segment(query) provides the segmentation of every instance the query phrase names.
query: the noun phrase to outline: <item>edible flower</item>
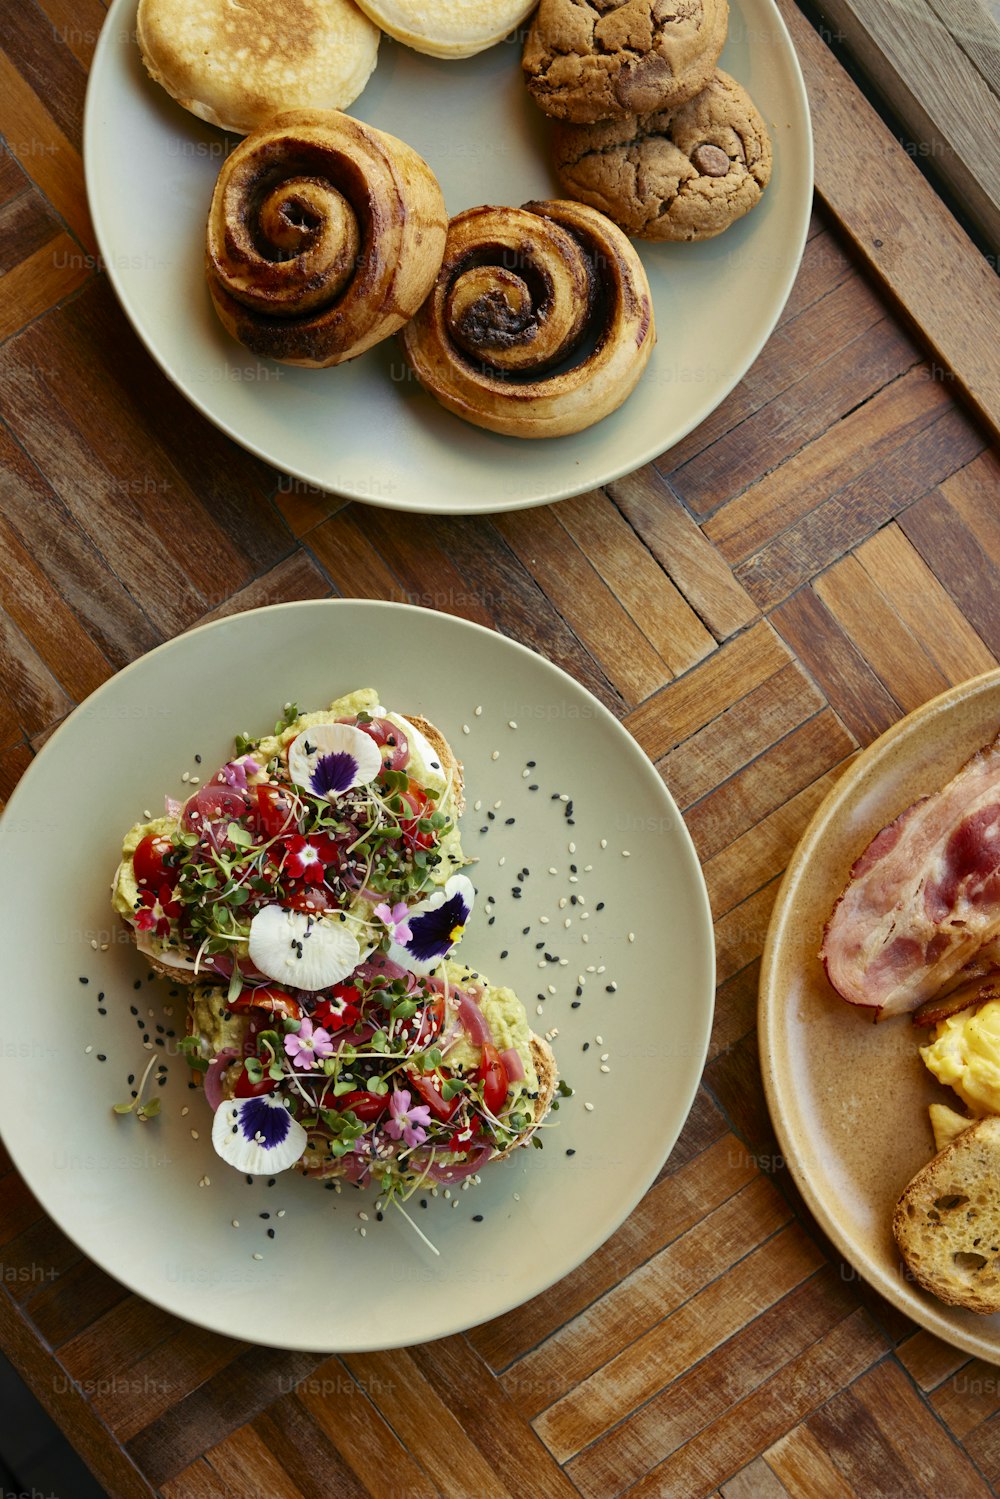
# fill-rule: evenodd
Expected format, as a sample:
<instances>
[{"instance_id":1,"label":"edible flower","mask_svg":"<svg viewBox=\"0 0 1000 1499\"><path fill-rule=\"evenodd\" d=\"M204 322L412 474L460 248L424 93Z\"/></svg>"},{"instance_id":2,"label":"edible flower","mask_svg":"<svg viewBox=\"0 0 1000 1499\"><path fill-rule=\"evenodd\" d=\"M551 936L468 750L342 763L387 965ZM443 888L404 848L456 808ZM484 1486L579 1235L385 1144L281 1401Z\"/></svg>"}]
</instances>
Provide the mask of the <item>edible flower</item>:
<instances>
[{"instance_id":1,"label":"edible flower","mask_svg":"<svg viewBox=\"0 0 1000 1499\"><path fill-rule=\"evenodd\" d=\"M352 788L370 783L382 770L381 752L371 737L354 726L342 724L321 724L300 733L289 746L288 755L289 772L293 782L315 796L332 802Z\"/></svg>"},{"instance_id":2,"label":"edible flower","mask_svg":"<svg viewBox=\"0 0 1000 1499\"><path fill-rule=\"evenodd\" d=\"M430 1108L425 1105L416 1105L411 1107L411 1094L405 1090L393 1090L390 1102L390 1118L385 1124L385 1130L393 1138L398 1140L402 1137L407 1146L413 1147L423 1143L427 1136L427 1127L430 1122Z\"/></svg>"},{"instance_id":3,"label":"edible flower","mask_svg":"<svg viewBox=\"0 0 1000 1499\"><path fill-rule=\"evenodd\" d=\"M360 1020L360 996L358 990L352 985L337 985L330 994L316 1005L315 1016L321 1025L328 1031L353 1028Z\"/></svg>"},{"instance_id":4,"label":"edible flower","mask_svg":"<svg viewBox=\"0 0 1000 1499\"><path fill-rule=\"evenodd\" d=\"M176 893L169 885L162 884L157 891L147 889L141 892L138 906L133 920L136 929L142 932L153 932L157 937L164 938L170 936L171 922L181 915L181 904L174 897Z\"/></svg>"},{"instance_id":5,"label":"edible flower","mask_svg":"<svg viewBox=\"0 0 1000 1499\"><path fill-rule=\"evenodd\" d=\"M224 1101L215 1113L212 1132L213 1145L220 1156L239 1171L253 1175L275 1174L293 1165L306 1150L307 1133L281 1101L267 1095L254 1097Z\"/></svg>"},{"instance_id":6,"label":"edible flower","mask_svg":"<svg viewBox=\"0 0 1000 1499\"><path fill-rule=\"evenodd\" d=\"M301 879L306 883L323 883L328 865L339 862L339 851L335 840L324 835L306 836L297 834L283 839L285 853L282 862L283 871L292 878Z\"/></svg>"},{"instance_id":7,"label":"edible flower","mask_svg":"<svg viewBox=\"0 0 1000 1499\"><path fill-rule=\"evenodd\" d=\"M251 920L248 943L250 959L260 972L282 985L310 991L329 988L347 978L361 962L361 951L356 939L344 923L322 919L310 914L269 904L259 910Z\"/></svg>"},{"instance_id":8,"label":"edible flower","mask_svg":"<svg viewBox=\"0 0 1000 1499\"><path fill-rule=\"evenodd\" d=\"M403 944L410 939L411 933L408 921L409 909L405 902L399 902L391 907L386 903L376 904L373 915L384 924L389 931L392 941L397 944Z\"/></svg>"},{"instance_id":9,"label":"edible flower","mask_svg":"<svg viewBox=\"0 0 1000 1499\"><path fill-rule=\"evenodd\" d=\"M298 1067L310 1070L321 1060L332 1055L335 1049L332 1039L326 1030L321 1027L314 1027L313 1021L307 1017L300 1021L298 1031L287 1034L284 1038L285 1051Z\"/></svg>"},{"instance_id":10,"label":"edible flower","mask_svg":"<svg viewBox=\"0 0 1000 1499\"><path fill-rule=\"evenodd\" d=\"M417 974L430 974L460 939L473 907L476 889L464 874L450 877L443 888L410 909L408 920L410 934L403 943L391 942L389 958Z\"/></svg>"}]
</instances>

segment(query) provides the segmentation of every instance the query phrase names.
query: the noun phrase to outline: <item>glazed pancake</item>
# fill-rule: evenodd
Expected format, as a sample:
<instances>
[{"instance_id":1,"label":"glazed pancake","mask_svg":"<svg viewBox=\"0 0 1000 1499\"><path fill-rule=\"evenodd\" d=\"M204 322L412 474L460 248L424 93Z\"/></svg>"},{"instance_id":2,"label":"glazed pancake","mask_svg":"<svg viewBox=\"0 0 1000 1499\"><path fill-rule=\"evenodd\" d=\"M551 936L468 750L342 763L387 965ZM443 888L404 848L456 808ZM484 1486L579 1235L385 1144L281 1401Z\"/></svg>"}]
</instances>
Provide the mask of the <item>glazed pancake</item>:
<instances>
[{"instance_id":1,"label":"glazed pancake","mask_svg":"<svg viewBox=\"0 0 1000 1499\"><path fill-rule=\"evenodd\" d=\"M377 62L380 31L351 0L140 0L137 22L138 43L148 73L183 107L210 123L237 134L248 134L280 111L298 108L340 109L353 101L364 88Z\"/></svg>"}]
</instances>

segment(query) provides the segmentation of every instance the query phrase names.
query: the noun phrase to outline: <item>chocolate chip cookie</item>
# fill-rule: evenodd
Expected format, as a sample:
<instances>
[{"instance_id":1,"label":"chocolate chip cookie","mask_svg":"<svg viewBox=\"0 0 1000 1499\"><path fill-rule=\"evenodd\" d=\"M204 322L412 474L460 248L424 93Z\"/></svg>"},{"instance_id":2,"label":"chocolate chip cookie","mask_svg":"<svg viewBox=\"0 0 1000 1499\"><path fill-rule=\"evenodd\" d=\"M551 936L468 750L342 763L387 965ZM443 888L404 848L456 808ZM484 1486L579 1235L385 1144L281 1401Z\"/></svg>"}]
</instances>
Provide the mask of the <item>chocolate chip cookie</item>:
<instances>
[{"instance_id":1,"label":"chocolate chip cookie","mask_svg":"<svg viewBox=\"0 0 1000 1499\"><path fill-rule=\"evenodd\" d=\"M564 193L602 211L633 237L657 240L686 241L709 238L723 231L757 204L771 176L772 148L766 125L745 90L727 74L718 69L708 87L677 109L589 125L556 127L553 151L557 174Z\"/></svg>"},{"instance_id":2,"label":"chocolate chip cookie","mask_svg":"<svg viewBox=\"0 0 1000 1499\"><path fill-rule=\"evenodd\" d=\"M624 118L676 107L702 90L711 79L728 31L728 0L541 0L525 45L522 62L529 89L539 106L552 117L577 123Z\"/></svg>"}]
</instances>

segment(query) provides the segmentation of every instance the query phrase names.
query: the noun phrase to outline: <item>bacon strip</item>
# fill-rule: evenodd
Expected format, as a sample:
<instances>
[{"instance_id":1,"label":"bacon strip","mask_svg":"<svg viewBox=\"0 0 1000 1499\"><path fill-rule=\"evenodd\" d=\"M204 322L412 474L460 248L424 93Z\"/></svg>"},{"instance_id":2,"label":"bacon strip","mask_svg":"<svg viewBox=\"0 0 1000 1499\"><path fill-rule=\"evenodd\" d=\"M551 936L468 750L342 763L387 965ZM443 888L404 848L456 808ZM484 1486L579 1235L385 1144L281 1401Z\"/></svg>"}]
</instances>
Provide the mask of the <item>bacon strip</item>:
<instances>
[{"instance_id":1,"label":"bacon strip","mask_svg":"<svg viewBox=\"0 0 1000 1499\"><path fill-rule=\"evenodd\" d=\"M875 1010L877 1019L910 1011L938 992L1000 932L1000 736L975 754L942 790L915 802L876 836L852 867L850 878L827 923L820 954L831 984L847 1002Z\"/></svg>"}]
</instances>

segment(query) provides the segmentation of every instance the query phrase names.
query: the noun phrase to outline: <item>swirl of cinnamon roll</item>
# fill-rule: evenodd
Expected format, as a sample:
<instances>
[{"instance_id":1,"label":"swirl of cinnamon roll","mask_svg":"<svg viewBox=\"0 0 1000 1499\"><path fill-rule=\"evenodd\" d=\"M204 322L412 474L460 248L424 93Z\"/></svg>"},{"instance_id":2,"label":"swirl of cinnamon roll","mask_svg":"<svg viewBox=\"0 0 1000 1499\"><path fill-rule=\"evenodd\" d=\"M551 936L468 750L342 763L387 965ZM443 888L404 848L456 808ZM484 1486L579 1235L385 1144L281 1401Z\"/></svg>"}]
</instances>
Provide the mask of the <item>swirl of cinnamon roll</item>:
<instances>
[{"instance_id":1,"label":"swirl of cinnamon roll","mask_svg":"<svg viewBox=\"0 0 1000 1499\"><path fill-rule=\"evenodd\" d=\"M448 218L439 184L426 162L406 143L337 111L302 110L285 112L248 136L225 161L214 191L207 230L207 278L215 309L227 330L255 354L289 364L322 367L350 360L399 329L419 307L436 279L443 252Z\"/></svg>"},{"instance_id":2,"label":"swirl of cinnamon roll","mask_svg":"<svg viewBox=\"0 0 1000 1499\"><path fill-rule=\"evenodd\" d=\"M576 202L554 200L527 203L521 208L485 206L468 210L451 220L442 265L429 297L401 335L408 361L423 386L450 411L476 425L518 437L552 437L580 431L615 410L634 389L650 356L655 339L652 299L642 263L626 236L600 212Z\"/></svg>"}]
</instances>

